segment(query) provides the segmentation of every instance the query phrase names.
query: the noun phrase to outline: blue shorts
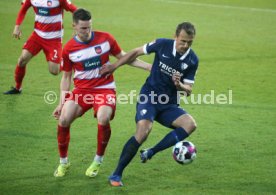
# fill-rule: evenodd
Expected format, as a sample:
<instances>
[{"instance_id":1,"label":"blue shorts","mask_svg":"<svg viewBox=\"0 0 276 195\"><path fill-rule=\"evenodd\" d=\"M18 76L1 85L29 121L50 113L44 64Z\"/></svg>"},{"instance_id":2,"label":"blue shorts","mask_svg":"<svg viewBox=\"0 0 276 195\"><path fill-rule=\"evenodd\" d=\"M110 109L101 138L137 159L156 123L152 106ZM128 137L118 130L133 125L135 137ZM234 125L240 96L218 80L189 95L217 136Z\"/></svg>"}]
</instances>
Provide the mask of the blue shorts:
<instances>
[{"instance_id":1,"label":"blue shorts","mask_svg":"<svg viewBox=\"0 0 276 195\"><path fill-rule=\"evenodd\" d=\"M136 118L135 116L136 123L139 121L144 119L149 120L153 122L154 120L167 127L172 128L173 128L172 123L180 116L187 113L184 109L180 108L177 104L161 104L157 102L145 101L144 101L147 96L149 101L150 99L151 98L147 95L149 94L143 93L141 91L140 96L141 94L145 97L144 98L140 98L141 101L137 103L136 108Z\"/></svg>"}]
</instances>

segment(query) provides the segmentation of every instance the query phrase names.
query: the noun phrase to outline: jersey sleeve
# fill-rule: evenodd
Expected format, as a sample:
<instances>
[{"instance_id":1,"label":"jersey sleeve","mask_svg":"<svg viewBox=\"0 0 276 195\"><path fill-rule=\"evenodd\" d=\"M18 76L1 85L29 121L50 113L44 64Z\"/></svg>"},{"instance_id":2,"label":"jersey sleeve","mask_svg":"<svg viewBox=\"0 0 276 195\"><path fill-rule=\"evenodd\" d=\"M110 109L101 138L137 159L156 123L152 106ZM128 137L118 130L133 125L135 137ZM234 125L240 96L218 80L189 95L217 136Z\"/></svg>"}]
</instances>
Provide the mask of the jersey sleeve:
<instances>
[{"instance_id":1,"label":"jersey sleeve","mask_svg":"<svg viewBox=\"0 0 276 195\"><path fill-rule=\"evenodd\" d=\"M67 11L69 11L73 13L75 10L76 12L77 7L69 0L60 0L60 1L62 8L63 8Z\"/></svg>"},{"instance_id":2,"label":"jersey sleeve","mask_svg":"<svg viewBox=\"0 0 276 195\"><path fill-rule=\"evenodd\" d=\"M187 72L184 77L183 80L184 83L193 84L195 82L195 78L198 66L198 59L192 66L187 69Z\"/></svg>"},{"instance_id":3,"label":"jersey sleeve","mask_svg":"<svg viewBox=\"0 0 276 195\"><path fill-rule=\"evenodd\" d=\"M21 25L21 23L22 23L29 8L32 6L30 0L22 0L21 4L21 8L18 13L16 20L16 25Z\"/></svg>"},{"instance_id":4,"label":"jersey sleeve","mask_svg":"<svg viewBox=\"0 0 276 195\"><path fill-rule=\"evenodd\" d=\"M155 41L148 43L143 46L143 49L145 54L149 54L155 52L157 52L161 46L162 44L162 39L156 39Z\"/></svg>"},{"instance_id":5,"label":"jersey sleeve","mask_svg":"<svg viewBox=\"0 0 276 195\"><path fill-rule=\"evenodd\" d=\"M115 39L111 34L108 34L108 40L110 44L110 53L114 56L118 55L122 51L119 45Z\"/></svg>"},{"instance_id":6,"label":"jersey sleeve","mask_svg":"<svg viewBox=\"0 0 276 195\"><path fill-rule=\"evenodd\" d=\"M69 54L68 50L64 47L63 51L62 52L62 57L61 68L60 66L61 71L69 72L72 71L72 63L70 59L69 58Z\"/></svg>"}]
</instances>

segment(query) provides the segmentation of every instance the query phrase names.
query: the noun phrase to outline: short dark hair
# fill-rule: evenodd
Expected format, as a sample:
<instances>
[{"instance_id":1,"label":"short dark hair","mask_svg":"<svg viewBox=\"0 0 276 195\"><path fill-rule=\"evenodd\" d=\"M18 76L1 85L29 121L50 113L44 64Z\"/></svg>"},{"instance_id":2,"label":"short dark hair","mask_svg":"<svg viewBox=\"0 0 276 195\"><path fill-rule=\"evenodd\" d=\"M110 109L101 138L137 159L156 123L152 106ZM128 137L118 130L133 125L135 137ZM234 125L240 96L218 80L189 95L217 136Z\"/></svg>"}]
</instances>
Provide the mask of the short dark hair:
<instances>
[{"instance_id":1,"label":"short dark hair","mask_svg":"<svg viewBox=\"0 0 276 195\"><path fill-rule=\"evenodd\" d=\"M184 22L180 24L177 26L176 32L176 36L180 36L179 35L181 31L182 30L183 30L189 35L195 35L196 33L196 32L195 28L193 24L189 22Z\"/></svg>"},{"instance_id":2,"label":"short dark hair","mask_svg":"<svg viewBox=\"0 0 276 195\"><path fill-rule=\"evenodd\" d=\"M78 20L87 21L91 20L92 17L90 12L82 8L80 8L76 10L73 14L73 21L74 23L78 23L80 21Z\"/></svg>"}]
</instances>

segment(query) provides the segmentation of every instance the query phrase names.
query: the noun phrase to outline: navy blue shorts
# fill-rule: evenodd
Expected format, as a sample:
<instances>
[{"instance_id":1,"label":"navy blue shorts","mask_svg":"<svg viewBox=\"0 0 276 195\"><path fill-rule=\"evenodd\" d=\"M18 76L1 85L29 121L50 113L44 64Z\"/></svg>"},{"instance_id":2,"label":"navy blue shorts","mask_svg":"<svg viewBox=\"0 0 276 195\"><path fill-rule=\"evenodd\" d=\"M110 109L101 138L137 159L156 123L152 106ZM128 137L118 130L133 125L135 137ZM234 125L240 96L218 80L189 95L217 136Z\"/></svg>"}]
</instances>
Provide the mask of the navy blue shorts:
<instances>
[{"instance_id":1,"label":"navy blue shorts","mask_svg":"<svg viewBox=\"0 0 276 195\"><path fill-rule=\"evenodd\" d=\"M172 123L174 121L180 116L187 113L184 109L180 108L177 104L161 104L157 102L145 101L144 102L145 98L140 99L141 101L137 103L136 108L136 118L135 116L136 123L139 121L144 119L149 120L153 122L154 120L167 127L172 128L173 128ZM148 94L142 93L144 97L148 97L148 101L151 98L147 95Z\"/></svg>"}]
</instances>

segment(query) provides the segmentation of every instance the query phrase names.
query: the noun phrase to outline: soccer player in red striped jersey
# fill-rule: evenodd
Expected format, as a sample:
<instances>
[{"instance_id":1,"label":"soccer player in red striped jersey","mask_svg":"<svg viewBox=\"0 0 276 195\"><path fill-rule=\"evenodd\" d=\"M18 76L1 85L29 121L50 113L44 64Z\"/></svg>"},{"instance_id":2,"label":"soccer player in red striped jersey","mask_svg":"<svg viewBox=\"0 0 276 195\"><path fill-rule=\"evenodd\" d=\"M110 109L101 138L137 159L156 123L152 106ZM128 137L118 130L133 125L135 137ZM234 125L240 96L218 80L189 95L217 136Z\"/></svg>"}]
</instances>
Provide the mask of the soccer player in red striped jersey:
<instances>
[{"instance_id":1,"label":"soccer player in red striped jersey","mask_svg":"<svg viewBox=\"0 0 276 195\"><path fill-rule=\"evenodd\" d=\"M75 119L82 116L87 111L93 108L95 117L98 123L97 148L96 154L91 164L86 171L86 175L90 177L95 177L98 173L103 160L105 150L110 138L111 134L110 120L112 120L114 116L116 108L116 101L115 82L112 74L105 76L99 74L100 68L104 65L110 64L109 57L111 55L119 59L125 54L112 35L106 32L92 31L92 18L90 12L84 9L79 9L73 13L73 25L76 35L64 46L62 54L63 62L61 66L63 73L60 86L61 90L60 102L53 114L55 118L59 120L57 131L58 146L60 157L60 163L54 174L55 177L63 177L66 173L70 165L68 158L68 149L70 138L70 126ZM130 64L136 67L150 71L152 65L136 59ZM69 92L70 88L72 75L73 75L74 85L73 91Z\"/></svg>"},{"instance_id":2,"label":"soccer player in red striped jersey","mask_svg":"<svg viewBox=\"0 0 276 195\"><path fill-rule=\"evenodd\" d=\"M13 87L8 91L3 94L20 94L23 80L25 73L27 63L31 60L33 56L37 55L42 49L47 59L50 74L58 75L61 59L62 46L63 26L63 10L73 12L78 8L68 0L23 0L22 5L17 17L16 22L13 33L13 37L20 40L22 33L20 27L29 8L33 8L35 15L34 31L25 43L23 47L21 55L18 60L14 74L15 83L15 87Z\"/></svg>"}]
</instances>

